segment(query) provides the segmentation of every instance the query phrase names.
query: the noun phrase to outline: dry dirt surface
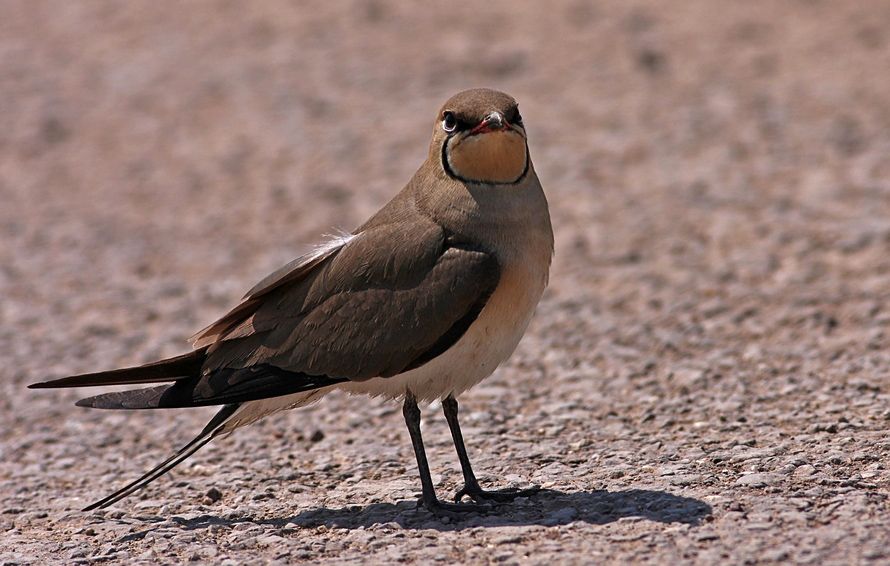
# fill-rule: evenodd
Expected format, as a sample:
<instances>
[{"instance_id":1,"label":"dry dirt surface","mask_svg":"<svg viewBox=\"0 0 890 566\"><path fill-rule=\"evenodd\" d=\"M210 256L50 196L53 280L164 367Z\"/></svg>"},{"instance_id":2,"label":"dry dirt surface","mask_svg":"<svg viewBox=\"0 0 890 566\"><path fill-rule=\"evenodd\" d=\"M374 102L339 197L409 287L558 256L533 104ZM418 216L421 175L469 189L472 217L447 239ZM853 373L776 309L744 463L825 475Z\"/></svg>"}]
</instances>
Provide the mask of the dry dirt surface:
<instances>
[{"instance_id":1,"label":"dry dirt surface","mask_svg":"<svg viewBox=\"0 0 890 566\"><path fill-rule=\"evenodd\" d=\"M418 8L402 2L9 2L0 10L0 563L415 563L890 564L890 437L890 15L887 1L435 3ZM520 99L536 166L550 198L557 242L550 287L519 350L494 376L461 398L470 455L486 484L544 486L542 493L492 513L449 522L415 507L420 482L397 404L336 395L311 408L279 415L207 447L173 473L104 512L84 513L78 509L146 470L195 434L214 411L102 412L73 407L78 391L27 391L27 383L68 374L144 362L185 351L185 338L233 305L247 288L333 229L355 227L401 188L425 156L435 108L457 89L483 85L504 89ZM424 425L436 485L443 497L459 487L460 473L440 408L425 410Z\"/></svg>"}]
</instances>

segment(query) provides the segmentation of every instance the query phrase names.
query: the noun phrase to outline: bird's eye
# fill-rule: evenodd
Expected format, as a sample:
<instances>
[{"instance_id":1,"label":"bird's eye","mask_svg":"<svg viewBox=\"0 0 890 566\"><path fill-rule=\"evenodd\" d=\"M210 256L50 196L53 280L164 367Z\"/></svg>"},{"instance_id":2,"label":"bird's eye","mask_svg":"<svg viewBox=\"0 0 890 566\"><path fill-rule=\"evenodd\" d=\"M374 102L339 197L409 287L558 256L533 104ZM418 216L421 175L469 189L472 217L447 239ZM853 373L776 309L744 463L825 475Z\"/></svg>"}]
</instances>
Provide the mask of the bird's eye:
<instances>
[{"instance_id":1,"label":"bird's eye","mask_svg":"<svg viewBox=\"0 0 890 566\"><path fill-rule=\"evenodd\" d=\"M445 112L443 116L442 125L443 130L449 133L454 131L457 127L457 120L455 116L452 112Z\"/></svg>"}]
</instances>

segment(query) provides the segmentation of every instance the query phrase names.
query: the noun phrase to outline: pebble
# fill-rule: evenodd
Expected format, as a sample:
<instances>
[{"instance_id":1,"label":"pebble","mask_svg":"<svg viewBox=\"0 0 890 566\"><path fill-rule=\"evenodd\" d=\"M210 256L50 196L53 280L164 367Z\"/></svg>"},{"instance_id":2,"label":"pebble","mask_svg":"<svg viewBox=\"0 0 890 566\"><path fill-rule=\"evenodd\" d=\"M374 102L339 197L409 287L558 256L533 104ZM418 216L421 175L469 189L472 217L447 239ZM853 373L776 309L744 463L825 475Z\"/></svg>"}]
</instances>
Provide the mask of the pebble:
<instances>
[{"instance_id":1,"label":"pebble","mask_svg":"<svg viewBox=\"0 0 890 566\"><path fill-rule=\"evenodd\" d=\"M222 492L216 487L212 487L205 493L204 497L211 503L215 503L221 500L223 496Z\"/></svg>"},{"instance_id":2,"label":"pebble","mask_svg":"<svg viewBox=\"0 0 890 566\"><path fill-rule=\"evenodd\" d=\"M680 474L678 475L667 477L669 484L677 486L686 486L703 483L703 476L699 474Z\"/></svg>"},{"instance_id":3,"label":"pebble","mask_svg":"<svg viewBox=\"0 0 890 566\"><path fill-rule=\"evenodd\" d=\"M321 441L326 437L323 431L317 428L311 435L308 439L313 443L317 443Z\"/></svg>"},{"instance_id":4,"label":"pebble","mask_svg":"<svg viewBox=\"0 0 890 566\"><path fill-rule=\"evenodd\" d=\"M735 481L735 485L749 487L762 487L775 485L783 481L782 475L771 473L751 473L740 477Z\"/></svg>"}]
</instances>

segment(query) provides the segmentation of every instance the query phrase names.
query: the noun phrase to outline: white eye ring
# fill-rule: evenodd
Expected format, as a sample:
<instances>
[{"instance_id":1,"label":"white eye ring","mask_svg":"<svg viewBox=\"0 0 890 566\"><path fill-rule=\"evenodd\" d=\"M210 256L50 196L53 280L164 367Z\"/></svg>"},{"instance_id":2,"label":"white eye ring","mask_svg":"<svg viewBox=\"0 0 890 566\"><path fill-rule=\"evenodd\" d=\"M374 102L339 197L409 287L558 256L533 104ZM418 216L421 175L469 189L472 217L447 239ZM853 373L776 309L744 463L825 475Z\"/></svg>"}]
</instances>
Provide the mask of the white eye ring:
<instances>
[{"instance_id":1,"label":"white eye ring","mask_svg":"<svg viewBox=\"0 0 890 566\"><path fill-rule=\"evenodd\" d=\"M450 133L455 131L457 127L457 120L452 112L445 112L443 118L442 122L442 126L443 130Z\"/></svg>"}]
</instances>

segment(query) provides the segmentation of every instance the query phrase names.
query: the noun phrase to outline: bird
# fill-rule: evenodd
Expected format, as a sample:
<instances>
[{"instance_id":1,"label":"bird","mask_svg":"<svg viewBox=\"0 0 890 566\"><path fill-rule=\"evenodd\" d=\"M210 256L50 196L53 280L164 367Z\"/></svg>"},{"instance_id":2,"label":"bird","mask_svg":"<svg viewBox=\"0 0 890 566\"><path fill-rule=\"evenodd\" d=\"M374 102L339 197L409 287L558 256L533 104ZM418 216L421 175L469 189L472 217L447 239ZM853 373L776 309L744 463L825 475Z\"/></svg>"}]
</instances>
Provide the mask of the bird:
<instances>
[{"instance_id":1,"label":"bird","mask_svg":"<svg viewBox=\"0 0 890 566\"><path fill-rule=\"evenodd\" d=\"M477 479L469 459L458 420L458 396L486 378L513 353L530 322L548 281L554 242L548 203L530 157L525 125L514 97L493 89L475 88L455 93L437 112L427 158L400 192L355 231L328 237L310 251L258 282L232 310L191 337L192 352L139 366L72 376L29 385L34 389L149 384L143 388L100 394L77 401L78 406L102 409L153 409L222 406L196 437L149 472L83 510L108 507L159 478L209 442L279 411L306 406L335 389L400 402L416 459L422 489L418 503L436 515L451 516L496 506L539 492L540 486L484 490ZM464 481L451 502L437 498L420 429L421 405L440 401L456 449Z\"/></svg>"}]
</instances>

